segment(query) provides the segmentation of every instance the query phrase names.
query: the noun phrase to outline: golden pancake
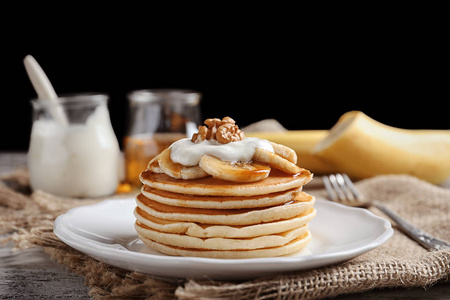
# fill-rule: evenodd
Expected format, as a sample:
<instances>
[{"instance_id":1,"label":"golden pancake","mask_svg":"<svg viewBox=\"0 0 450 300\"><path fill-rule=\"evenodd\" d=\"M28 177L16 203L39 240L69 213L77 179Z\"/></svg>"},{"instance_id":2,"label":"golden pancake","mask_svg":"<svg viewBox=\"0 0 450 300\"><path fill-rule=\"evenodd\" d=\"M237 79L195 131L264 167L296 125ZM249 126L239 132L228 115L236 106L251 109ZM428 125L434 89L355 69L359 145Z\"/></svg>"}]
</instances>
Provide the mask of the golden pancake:
<instances>
[{"instance_id":1,"label":"golden pancake","mask_svg":"<svg viewBox=\"0 0 450 300\"><path fill-rule=\"evenodd\" d=\"M156 189L183 194L198 195L221 196L248 196L261 195L284 191L302 186L312 180L312 174L307 170L301 168L301 172L295 175L289 175L273 168L267 178L259 181L243 183L227 181L210 177L206 177L197 179L183 180L173 178L165 174L156 173L146 170L140 174L140 179L142 183Z\"/></svg>"},{"instance_id":2,"label":"golden pancake","mask_svg":"<svg viewBox=\"0 0 450 300\"><path fill-rule=\"evenodd\" d=\"M259 208L225 209L211 209L191 208L172 206L166 205L146 198L143 194L139 194L136 198L136 202L138 207L151 215L161 219L176 221L195 222L204 224L227 225L244 225L255 224L283 219L290 219L308 210L313 207L315 201L314 197L303 192L297 194L295 198L291 201L282 205Z\"/></svg>"},{"instance_id":3,"label":"golden pancake","mask_svg":"<svg viewBox=\"0 0 450 300\"><path fill-rule=\"evenodd\" d=\"M169 233L182 234L190 236L203 238L212 237L241 238L255 237L283 232L303 226L312 220L316 214L316 210L313 208L291 219L279 220L270 222L244 226L209 225L194 223L196 222L186 222L165 220L150 215L138 207L136 207L134 214L138 222L157 231Z\"/></svg>"},{"instance_id":4,"label":"golden pancake","mask_svg":"<svg viewBox=\"0 0 450 300\"><path fill-rule=\"evenodd\" d=\"M138 176L143 185L140 194L136 196L135 221L135 229L139 237L146 245L155 250L168 255L205 257L214 258L253 258L288 255L305 247L312 238L307 225L316 216L315 197L302 192L302 187L313 179L311 172L296 165L297 157L295 151L286 146L255 138L246 139L243 133L231 118L227 117L222 119L214 118L205 120L205 126L199 126L198 131L193 137L179 140L166 149L149 162L148 168Z\"/></svg>"},{"instance_id":5,"label":"golden pancake","mask_svg":"<svg viewBox=\"0 0 450 300\"><path fill-rule=\"evenodd\" d=\"M147 239L170 246L210 250L246 250L281 246L305 234L308 230L308 224L281 233L248 238L225 238L221 237L203 238L196 237L180 234L167 233L154 230L136 221L135 226L136 231Z\"/></svg>"},{"instance_id":6,"label":"golden pancake","mask_svg":"<svg viewBox=\"0 0 450 300\"><path fill-rule=\"evenodd\" d=\"M139 238L149 247L157 251L168 255L177 256L207 257L210 258L233 259L258 258L265 257L273 257L291 254L304 248L308 244L311 239L311 235L308 230L303 236L297 238L286 244L281 246L247 250L205 250L173 246L165 245L146 238L138 232Z\"/></svg>"},{"instance_id":7,"label":"golden pancake","mask_svg":"<svg viewBox=\"0 0 450 300\"><path fill-rule=\"evenodd\" d=\"M173 206L199 208L222 209L228 209L247 208L273 206L291 201L296 195L302 191L302 187L295 188L285 191L277 192L265 195L246 196L222 196L191 195L169 192L160 190L144 185L141 189L141 193L147 198L161 203Z\"/></svg>"}]
</instances>

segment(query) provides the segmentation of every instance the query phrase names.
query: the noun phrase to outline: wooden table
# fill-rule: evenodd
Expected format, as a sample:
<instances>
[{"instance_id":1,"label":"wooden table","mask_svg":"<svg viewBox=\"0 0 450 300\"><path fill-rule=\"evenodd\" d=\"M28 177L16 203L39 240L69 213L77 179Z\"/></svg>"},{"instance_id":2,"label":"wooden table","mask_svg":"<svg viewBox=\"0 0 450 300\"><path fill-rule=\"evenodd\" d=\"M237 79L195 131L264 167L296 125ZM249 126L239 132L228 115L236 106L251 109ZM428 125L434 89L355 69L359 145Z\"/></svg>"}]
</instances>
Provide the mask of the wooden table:
<instances>
[{"instance_id":1,"label":"wooden table","mask_svg":"<svg viewBox=\"0 0 450 300\"><path fill-rule=\"evenodd\" d=\"M84 279L76 274L72 273L66 268L53 261L38 247L33 248L18 252L13 253L10 245L0 245L0 299L91 299L88 294L89 289L84 284ZM349 295L343 295L332 299L341 300L352 299L450 299L450 282L437 284L425 290L421 288L407 289L402 288L374 290L369 292ZM0 152L0 175L7 174L20 167L26 167L26 153L22 153ZM445 187L450 187L446 182Z\"/></svg>"}]
</instances>

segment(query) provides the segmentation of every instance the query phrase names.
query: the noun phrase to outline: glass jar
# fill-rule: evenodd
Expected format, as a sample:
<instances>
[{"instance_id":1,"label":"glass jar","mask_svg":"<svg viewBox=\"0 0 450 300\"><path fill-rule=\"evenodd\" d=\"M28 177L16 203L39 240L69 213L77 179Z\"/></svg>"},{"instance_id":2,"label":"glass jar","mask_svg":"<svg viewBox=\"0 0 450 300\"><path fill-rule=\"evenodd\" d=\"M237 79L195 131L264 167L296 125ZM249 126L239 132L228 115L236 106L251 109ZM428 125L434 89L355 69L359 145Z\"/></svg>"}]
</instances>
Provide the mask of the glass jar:
<instances>
[{"instance_id":1,"label":"glass jar","mask_svg":"<svg viewBox=\"0 0 450 300\"><path fill-rule=\"evenodd\" d=\"M30 183L32 190L41 190L56 195L70 197L98 197L111 195L115 192L120 180L121 162L121 154L118 141L113 130L107 106L109 95L97 93L81 93L61 96L54 101L35 99L31 101L33 112L33 119L28 156L28 165L30 176Z\"/></svg>"},{"instance_id":2,"label":"glass jar","mask_svg":"<svg viewBox=\"0 0 450 300\"><path fill-rule=\"evenodd\" d=\"M193 133L197 132L201 117L199 104L201 97L200 93L192 90L174 89L147 89L131 91L127 96L129 102L128 111L127 131L124 140L125 170L125 179L127 183L136 188L141 186L139 179L139 174L145 170L150 160L177 140L181 138L191 137Z\"/></svg>"}]
</instances>

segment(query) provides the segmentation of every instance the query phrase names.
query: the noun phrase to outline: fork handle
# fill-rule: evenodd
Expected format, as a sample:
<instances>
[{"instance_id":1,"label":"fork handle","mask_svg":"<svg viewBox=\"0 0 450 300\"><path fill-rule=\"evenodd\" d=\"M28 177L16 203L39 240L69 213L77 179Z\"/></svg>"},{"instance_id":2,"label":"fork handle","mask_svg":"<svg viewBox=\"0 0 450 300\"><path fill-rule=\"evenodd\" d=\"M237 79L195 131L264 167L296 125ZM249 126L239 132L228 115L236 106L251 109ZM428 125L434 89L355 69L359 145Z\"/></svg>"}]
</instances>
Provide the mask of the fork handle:
<instances>
[{"instance_id":1,"label":"fork handle","mask_svg":"<svg viewBox=\"0 0 450 300\"><path fill-rule=\"evenodd\" d=\"M428 249L432 249L439 250L446 248L450 248L450 243L439 239L435 237L416 227L399 216L382 204L376 201L375 200L372 204L392 219L403 232L416 241L424 247Z\"/></svg>"}]
</instances>

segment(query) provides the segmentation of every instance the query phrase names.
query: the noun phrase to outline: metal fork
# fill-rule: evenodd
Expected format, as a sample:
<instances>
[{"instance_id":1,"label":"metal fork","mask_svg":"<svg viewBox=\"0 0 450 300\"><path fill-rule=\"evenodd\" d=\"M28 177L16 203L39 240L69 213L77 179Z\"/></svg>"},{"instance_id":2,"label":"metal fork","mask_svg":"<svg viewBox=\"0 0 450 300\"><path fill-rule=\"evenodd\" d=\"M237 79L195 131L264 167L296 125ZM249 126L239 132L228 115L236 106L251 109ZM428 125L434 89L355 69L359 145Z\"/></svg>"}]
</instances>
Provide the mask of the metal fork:
<instances>
[{"instance_id":1,"label":"metal fork","mask_svg":"<svg viewBox=\"0 0 450 300\"><path fill-rule=\"evenodd\" d=\"M450 248L450 243L439 239L414 226L389 209L378 201L365 199L362 194L358 191L353 183L346 174L336 174L322 177L326 189L330 200L351 206L366 208L370 206L376 207L392 219L402 231L425 248L438 250L448 248Z\"/></svg>"}]
</instances>

